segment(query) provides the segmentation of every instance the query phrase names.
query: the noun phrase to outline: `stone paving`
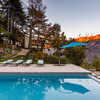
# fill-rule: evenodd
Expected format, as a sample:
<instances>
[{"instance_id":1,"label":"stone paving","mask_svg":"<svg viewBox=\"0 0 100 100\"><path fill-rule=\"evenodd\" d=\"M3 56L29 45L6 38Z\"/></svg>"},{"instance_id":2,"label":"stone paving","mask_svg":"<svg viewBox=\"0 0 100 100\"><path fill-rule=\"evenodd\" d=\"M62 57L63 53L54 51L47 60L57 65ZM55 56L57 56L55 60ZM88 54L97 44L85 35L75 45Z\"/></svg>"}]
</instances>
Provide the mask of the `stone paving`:
<instances>
[{"instance_id":1,"label":"stone paving","mask_svg":"<svg viewBox=\"0 0 100 100\"><path fill-rule=\"evenodd\" d=\"M30 49L22 49L21 51L16 54L18 55L26 55L29 50Z\"/></svg>"},{"instance_id":2,"label":"stone paving","mask_svg":"<svg viewBox=\"0 0 100 100\"><path fill-rule=\"evenodd\" d=\"M100 71L91 71L94 76L100 79Z\"/></svg>"},{"instance_id":3,"label":"stone paving","mask_svg":"<svg viewBox=\"0 0 100 100\"><path fill-rule=\"evenodd\" d=\"M24 66L20 65L18 66L12 65L10 68L10 65L5 65L7 66L0 65L0 73L37 73L35 74L42 73L48 73L46 74L51 73L63 73L61 74L66 73L70 73L85 74L91 74L91 72L78 66L71 64L67 64L64 66L55 66L52 64L45 64L45 65L40 67L36 67L36 64L31 64L30 66L28 65L29 66L22 65Z\"/></svg>"}]
</instances>

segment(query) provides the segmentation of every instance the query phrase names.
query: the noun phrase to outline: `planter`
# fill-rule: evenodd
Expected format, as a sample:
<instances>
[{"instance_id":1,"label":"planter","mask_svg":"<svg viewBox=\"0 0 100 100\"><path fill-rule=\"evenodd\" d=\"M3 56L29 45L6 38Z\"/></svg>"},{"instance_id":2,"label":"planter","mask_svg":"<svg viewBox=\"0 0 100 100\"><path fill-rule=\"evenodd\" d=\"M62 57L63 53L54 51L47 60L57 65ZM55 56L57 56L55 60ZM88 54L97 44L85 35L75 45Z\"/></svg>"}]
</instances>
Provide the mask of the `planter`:
<instances>
[{"instance_id":1,"label":"planter","mask_svg":"<svg viewBox=\"0 0 100 100\"><path fill-rule=\"evenodd\" d=\"M91 71L96 71L96 69L90 68L88 69Z\"/></svg>"}]
</instances>

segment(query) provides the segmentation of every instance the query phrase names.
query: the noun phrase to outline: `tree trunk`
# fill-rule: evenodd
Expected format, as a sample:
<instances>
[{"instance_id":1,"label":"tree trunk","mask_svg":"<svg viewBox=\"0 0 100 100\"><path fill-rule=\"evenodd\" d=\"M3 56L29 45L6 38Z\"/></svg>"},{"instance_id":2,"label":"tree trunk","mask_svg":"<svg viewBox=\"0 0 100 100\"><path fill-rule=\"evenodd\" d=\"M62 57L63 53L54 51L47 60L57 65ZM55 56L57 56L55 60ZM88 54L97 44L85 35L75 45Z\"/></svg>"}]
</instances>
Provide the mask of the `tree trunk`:
<instances>
[{"instance_id":1,"label":"tree trunk","mask_svg":"<svg viewBox=\"0 0 100 100\"><path fill-rule=\"evenodd\" d=\"M12 33L12 29L13 17L13 12L11 10L11 14L10 25L11 23L10 29L10 33Z\"/></svg>"},{"instance_id":2,"label":"tree trunk","mask_svg":"<svg viewBox=\"0 0 100 100\"><path fill-rule=\"evenodd\" d=\"M7 30L9 33L9 21L10 17L9 19L10 11L8 6L8 19ZM8 44L10 44L9 35L8 37Z\"/></svg>"},{"instance_id":3,"label":"tree trunk","mask_svg":"<svg viewBox=\"0 0 100 100\"><path fill-rule=\"evenodd\" d=\"M30 22L30 29L29 42L29 48L31 51L32 43L32 19Z\"/></svg>"},{"instance_id":4,"label":"tree trunk","mask_svg":"<svg viewBox=\"0 0 100 100\"><path fill-rule=\"evenodd\" d=\"M15 23L14 17L13 15L12 22L12 33L15 38L14 26L14 21ZM15 45L16 40L14 38L13 43Z\"/></svg>"},{"instance_id":5,"label":"tree trunk","mask_svg":"<svg viewBox=\"0 0 100 100\"><path fill-rule=\"evenodd\" d=\"M8 24L7 29L9 33L9 7L8 9Z\"/></svg>"},{"instance_id":6,"label":"tree trunk","mask_svg":"<svg viewBox=\"0 0 100 100\"><path fill-rule=\"evenodd\" d=\"M37 47L37 51L39 48L39 38L40 36L38 31L38 36Z\"/></svg>"}]
</instances>

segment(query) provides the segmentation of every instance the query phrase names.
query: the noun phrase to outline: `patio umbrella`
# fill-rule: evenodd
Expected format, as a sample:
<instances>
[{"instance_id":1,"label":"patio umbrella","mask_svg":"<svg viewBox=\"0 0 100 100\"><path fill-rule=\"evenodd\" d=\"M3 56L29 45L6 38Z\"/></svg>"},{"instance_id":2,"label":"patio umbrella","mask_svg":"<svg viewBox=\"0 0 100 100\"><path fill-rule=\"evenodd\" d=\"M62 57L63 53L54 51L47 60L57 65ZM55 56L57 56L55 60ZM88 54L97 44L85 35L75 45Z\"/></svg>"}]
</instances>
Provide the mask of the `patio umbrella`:
<instances>
[{"instance_id":1,"label":"patio umbrella","mask_svg":"<svg viewBox=\"0 0 100 100\"><path fill-rule=\"evenodd\" d=\"M81 43L77 42L73 42L64 46L60 47L60 49L65 48L78 46L87 45L90 43Z\"/></svg>"},{"instance_id":2,"label":"patio umbrella","mask_svg":"<svg viewBox=\"0 0 100 100\"><path fill-rule=\"evenodd\" d=\"M73 47L79 46L88 45L90 43L83 43L77 42L73 42L64 46L60 47L60 49L64 48ZM59 60L59 66L60 64L60 58Z\"/></svg>"}]
</instances>

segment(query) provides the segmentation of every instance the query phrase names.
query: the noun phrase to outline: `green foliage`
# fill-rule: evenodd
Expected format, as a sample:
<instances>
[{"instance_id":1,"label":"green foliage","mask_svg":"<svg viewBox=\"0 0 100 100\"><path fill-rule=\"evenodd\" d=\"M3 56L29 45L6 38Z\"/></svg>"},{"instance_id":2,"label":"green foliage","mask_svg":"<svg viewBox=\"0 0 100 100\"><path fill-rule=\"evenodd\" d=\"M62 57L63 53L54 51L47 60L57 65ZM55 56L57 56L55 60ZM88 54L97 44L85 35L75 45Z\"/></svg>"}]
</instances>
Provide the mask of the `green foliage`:
<instances>
[{"instance_id":1,"label":"green foliage","mask_svg":"<svg viewBox=\"0 0 100 100\"><path fill-rule=\"evenodd\" d=\"M57 51L53 53L53 55L59 57L59 51Z\"/></svg>"},{"instance_id":2,"label":"green foliage","mask_svg":"<svg viewBox=\"0 0 100 100\"><path fill-rule=\"evenodd\" d=\"M1 24L0 27L0 36L1 34L2 33L6 33L2 36L9 36L10 34Z\"/></svg>"},{"instance_id":3,"label":"green foliage","mask_svg":"<svg viewBox=\"0 0 100 100\"><path fill-rule=\"evenodd\" d=\"M41 50L42 52L45 47L45 40L41 40Z\"/></svg>"},{"instance_id":4,"label":"green foliage","mask_svg":"<svg viewBox=\"0 0 100 100\"><path fill-rule=\"evenodd\" d=\"M40 60L44 58L44 54L42 52L38 51L39 52L32 54L34 55L34 59L35 61Z\"/></svg>"},{"instance_id":5,"label":"green foliage","mask_svg":"<svg viewBox=\"0 0 100 100\"><path fill-rule=\"evenodd\" d=\"M8 47L9 48L13 45L4 44L0 44L0 48L7 48Z\"/></svg>"},{"instance_id":6,"label":"green foliage","mask_svg":"<svg viewBox=\"0 0 100 100\"><path fill-rule=\"evenodd\" d=\"M10 34L9 39L10 39L14 42L12 43L15 44L15 42L21 42L22 40L23 34L18 28L14 27L14 34Z\"/></svg>"},{"instance_id":7,"label":"green foliage","mask_svg":"<svg viewBox=\"0 0 100 100\"><path fill-rule=\"evenodd\" d=\"M84 59L84 64L80 67L82 67L89 70L89 68L93 67L91 66L91 62L86 59Z\"/></svg>"},{"instance_id":8,"label":"green foliage","mask_svg":"<svg viewBox=\"0 0 100 100\"><path fill-rule=\"evenodd\" d=\"M65 37L64 32L60 34L57 30L58 33L56 33L57 35L52 38L50 42L51 42L52 47L57 50L57 55L56 56L60 55L59 54L59 48L64 45L66 40L66 35ZM56 30L55 29L55 31L56 31Z\"/></svg>"},{"instance_id":9,"label":"green foliage","mask_svg":"<svg viewBox=\"0 0 100 100\"><path fill-rule=\"evenodd\" d=\"M14 62L18 60L23 59L25 62L25 58L26 59L24 55L19 55L11 59L15 60L14 61Z\"/></svg>"},{"instance_id":10,"label":"green foliage","mask_svg":"<svg viewBox=\"0 0 100 100\"><path fill-rule=\"evenodd\" d=\"M97 71L100 71L100 62L99 57L95 56L92 61L92 67L96 68Z\"/></svg>"},{"instance_id":11,"label":"green foliage","mask_svg":"<svg viewBox=\"0 0 100 100\"><path fill-rule=\"evenodd\" d=\"M20 47L15 47L15 49L13 50L21 51L22 48Z\"/></svg>"},{"instance_id":12,"label":"green foliage","mask_svg":"<svg viewBox=\"0 0 100 100\"><path fill-rule=\"evenodd\" d=\"M5 56L6 55L11 55L11 53L4 53L3 55Z\"/></svg>"},{"instance_id":13,"label":"green foliage","mask_svg":"<svg viewBox=\"0 0 100 100\"><path fill-rule=\"evenodd\" d=\"M60 41L60 36L59 35L57 36L51 40L51 44L53 48L57 49L57 52L59 50L61 39Z\"/></svg>"},{"instance_id":14,"label":"green foliage","mask_svg":"<svg viewBox=\"0 0 100 100\"><path fill-rule=\"evenodd\" d=\"M38 50L36 48L32 48L28 51L31 53L36 52Z\"/></svg>"},{"instance_id":15,"label":"green foliage","mask_svg":"<svg viewBox=\"0 0 100 100\"><path fill-rule=\"evenodd\" d=\"M41 35L45 36L43 35L46 31L45 30L47 25L46 22L47 21L45 17L47 17L45 15L45 11L46 7L43 3L42 0L37 1L39 0L29 0L29 4L28 13L30 15L27 15L33 19L31 19L30 28L30 32L29 39L30 37L29 42L29 49L31 49L31 45L32 39L31 40L32 36L32 27L34 26L33 30L35 31L38 36L37 45L37 50L39 50L39 46L41 42L40 35ZM29 21L30 23L30 20Z\"/></svg>"},{"instance_id":16,"label":"green foliage","mask_svg":"<svg viewBox=\"0 0 100 100\"><path fill-rule=\"evenodd\" d=\"M26 55L26 59L33 59L33 56L29 51Z\"/></svg>"},{"instance_id":17,"label":"green foliage","mask_svg":"<svg viewBox=\"0 0 100 100\"><path fill-rule=\"evenodd\" d=\"M24 12L24 10L22 6L22 4L20 0L13 0L15 1L9 0L2 0L2 6L0 10L0 36L0 40L1 40L0 42L3 43L2 37L6 37L4 36L9 37L7 38L13 41L13 44L15 44L15 42L21 42L22 40L22 39L24 32L22 31L24 26L27 26L25 25L26 19L25 21L26 16ZM17 25L13 23L18 23L16 24L21 26L22 27L18 28L15 26ZM1 34L1 33L5 33L3 34Z\"/></svg>"},{"instance_id":18,"label":"green foliage","mask_svg":"<svg viewBox=\"0 0 100 100\"><path fill-rule=\"evenodd\" d=\"M7 37L11 34L2 26L4 25L0 25L0 43L3 43L3 38L2 40L3 37Z\"/></svg>"},{"instance_id":19,"label":"green foliage","mask_svg":"<svg viewBox=\"0 0 100 100\"><path fill-rule=\"evenodd\" d=\"M0 59L0 63L1 62L8 60L7 58L5 59Z\"/></svg>"},{"instance_id":20,"label":"green foliage","mask_svg":"<svg viewBox=\"0 0 100 100\"><path fill-rule=\"evenodd\" d=\"M0 38L0 44L3 43L3 40L1 35Z\"/></svg>"},{"instance_id":21,"label":"green foliage","mask_svg":"<svg viewBox=\"0 0 100 100\"><path fill-rule=\"evenodd\" d=\"M5 61L9 59L13 59L14 62L20 59L23 59L25 62L27 60L24 55L19 55L13 58L6 58L0 59L0 63L1 62Z\"/></svg>"},{"instance_id":22,"label":"green foliage","mask_svg":"<svg viewBox=\"0 0 100 100\"><path fill-rule=\"evenodd\" d=\"M44 62L52 64L59 64L59 57L53 56L45 56L44 58ZM61 64L65 64L70 63L68 59L64 57L60 57L60 62Z\"/></svg>"},{"instance_id":23,"label":"green foliage","mask_svg":"<svg viewBox=\"0 0 100 100\"><path fill-rule=\"evenodd\" d=\"M85 55L84 47L74 47L70 48L67 48L64 52L64 54L66 57L67 58L74 64L78 65L82 65L84 61Z\"/></svg>"},{"instance_id":24,"label":"green foliage","mask_svg":"<svg viewBox=\"0 0 100 100\"><path fill-rule=\"evenodd\" d=\"M63 31L61 34L61 26L59 24L55 24L51 27L49 27L48 32L46 36L46 38L50 43L50 44L53 48L57 50L57 52L53 55L58 56L59 54L59 47L65 45L66 40L66 36L65 36Z\"/></svg>"},{"instance_id":25,"label":"green foliage","mask_svg":"<svg viewBox=\"0 0 100 100\"><path fill-rule=\"evenodd\" d=\"M10 32L7 31L5 27L5 18L1 15L3 15L1 9L0 11L0 41L2 44L1 39L2 41L2 37L6 36L6 37L10 35ZM2 33L3 33L3 34L2 35Z\"/></svg>"}]
</instances>

